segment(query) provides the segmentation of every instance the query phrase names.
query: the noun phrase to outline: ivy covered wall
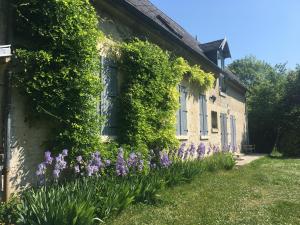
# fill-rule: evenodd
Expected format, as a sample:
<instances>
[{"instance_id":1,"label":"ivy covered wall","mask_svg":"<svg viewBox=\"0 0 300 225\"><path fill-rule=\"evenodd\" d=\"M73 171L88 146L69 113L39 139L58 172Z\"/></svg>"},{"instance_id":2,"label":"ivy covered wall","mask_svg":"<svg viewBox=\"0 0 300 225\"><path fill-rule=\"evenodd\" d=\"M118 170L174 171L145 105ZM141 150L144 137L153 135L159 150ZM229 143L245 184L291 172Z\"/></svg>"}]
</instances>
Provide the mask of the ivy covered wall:
<instances>
[{"instance_id":1,"label":"ivy covered wall","mask_svg":"<svg viewBox=\"0 0 300 225\"><path fill-rule=\"evenodd\" d=\"M16 60L18 67L15 76L14 85L27 97L29 108L28 115L32 121L41 118L50 120L55 124L47 146L58 149L67 148L72 150L72 154L80 154L84 152L94 150L100 146L99 136L100 118L96 109L101 91L101 85L99 77L100 66L99 53L97 46L102 36L98 28L98 19L95 10L88 0L45 0L41 1L29 0L14 0L16 19L16 37L22 38L16 51Z\"/></svg>"},{"instance_id":2,"label":"ivy covered wall","mask_svg":"<svg viewBox=\"0 0 300 225\"><path fill-rule=\"evenodd\" d=\"M52 135L48 141L48 147L56 149L67 148L71 150L71 155L85 154L104 147L100 142L101 118L97 109L99 105L101 93L100 64L100 54L99 43L103 43L105 38L99 29L98 24L99 19L95 10L88 0L47 0L43 1L25 0L16 0L17 34L22 36L22 41L16 51L16 60L18 67L15 78L15 84L27 98L30 110L28 114L32 119L45 118L53 121ZM212 74L203 72L198 65L190 66L187 61L174 55L147 41L135 40L128 42L116 43L109 41L105 45L114 43L113 49L120 53L120 68L125 74L121 92L120 122L119 143L129 145L146 154L149 149L173 148L179 144L175 136L175 117L178 106L178 97L177 86L184 77L204 91L213 85L214 79Z\"/></svg>"},{"instance_id":3,"label":"ivy covered wall","mask_svg":"<svg viewBox=\"0 0 300 225\"><path fill-rule=\"evenodd\" d=\"M136 147L140 151L147 151L147 149L157 150L166 149L173 149L178 146L178 141L176 137L176 112L179 107L179 97L177 88L180 82L185 78L190 82L197 86L200 92L205 91L213 86L214 80L214 76L201 70L198 65L190 66L187 61L182 58L178 58L170 53L161 49L160 47L147 41L142 41L138 39L134 39L133 41L123 44L121 48L121 61L120 66L125 76L124 83L122 88L120 97L121 101L120 112L121 117L120 126L120 142Z\"/></svg>"}]
</instances>

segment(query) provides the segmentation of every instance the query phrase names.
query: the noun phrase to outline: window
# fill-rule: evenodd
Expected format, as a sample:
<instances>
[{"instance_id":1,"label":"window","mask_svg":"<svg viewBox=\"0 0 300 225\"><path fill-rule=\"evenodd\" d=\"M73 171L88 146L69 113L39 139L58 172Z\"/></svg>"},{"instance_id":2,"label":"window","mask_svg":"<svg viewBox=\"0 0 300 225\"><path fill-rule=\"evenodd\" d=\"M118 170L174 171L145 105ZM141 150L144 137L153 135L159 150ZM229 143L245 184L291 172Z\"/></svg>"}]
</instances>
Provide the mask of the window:
<instances>
[{"instance_id":1,"label":"window","mask_svg":"<svg viewBox=\"0 0 300 225\"><path fill-rule=\"evenodd\" d=\"M187 126L187 106L186 102L187 98L187 92L185 87L179 85L178 87L179 95L179 99L180 107L177 113L176 118L177 116L176 131L176 135L179 136L183 136L187 135L188 131Z\"/></svg>"},{"instance_id":2,"label":"window","mask_svg":"<svg viewBox=\"0 0 300 225\"><path fill-rule=\"evenodd\" d=\"M103 90L101 94L100 114L105 117L104 125L101 128L101 134L107 136L114 136L118 133L116 132L117 126L117 117L118 111L117 113L118 99L117 101L118 93L118 86L117 73L118 75L116 63L112 60L104 57L103 56L101 60L102 66L102 70L101 77L103 85Z\"/></svg>"},{"instance_id":3,"label":"window","mask_svg":"<svg viewBox=\"0 0 300 225\"><path fill-rule=\"evenodd\" d=\"M226 68L225 67L225 63L223 55L221 51L217 51L218 66L222 69Z\"/></svg>"},{"instance_id":4,"label":"window","mask_svg":"<svg viewBox=\"0 0 300 225\"><path fill-rule=\"evenodd\" d=\"M224 75L222 74L220 74L219 79L219 88L221 92L225 93L226 91L226 87L227 89L226 84L226 80Z\"/></svg>"},{"instance_id":5,"label":"window","mask_svg":"<svg viewBox=\"0 0 300 225\"><path fill-rule=\"evenodd\" d=\"M180 32L178 25L176 28L176 26L173 22L173 25L160 15L157 15L156 18L162 22L169 30L179 38L181 39L183 38L182 33L185 33L181 30Z\"/></svg>"},{"instance_id":6,"label":"window","mask_svg":"<svg viewBox=\"0 0 300 225\"><path fill-rule=\"evenodd\" d=\"M200 123L200 135L201 137L205 137L208 136L208 131L207 116L208 118L207 111L207 103L206 96L204 95L200 95L199 97L199 101Z\"/></svg>"},{"instance_id":7,"label":"window","mask_svg":"<svg viewBox=\"0 0 300 225\"><path fill-rule=\"evenodd\" d=\"M217 112L215 111L211 111L211 126L213 131L216 132L218 129L218 121Z\"/></svg>"}]
</instances>

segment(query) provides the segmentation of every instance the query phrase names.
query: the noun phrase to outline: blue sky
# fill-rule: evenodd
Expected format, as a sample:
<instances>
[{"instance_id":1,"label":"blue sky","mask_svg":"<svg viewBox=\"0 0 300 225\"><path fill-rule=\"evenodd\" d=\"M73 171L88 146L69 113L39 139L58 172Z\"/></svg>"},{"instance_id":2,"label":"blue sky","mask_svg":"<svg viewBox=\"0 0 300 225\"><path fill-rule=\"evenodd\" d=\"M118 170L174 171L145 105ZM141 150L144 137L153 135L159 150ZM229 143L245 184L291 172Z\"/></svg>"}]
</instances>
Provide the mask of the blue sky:
<instances>
[{"instance_id":1,"label":"blue sky","mask_svg":"<svg viewBox=\"0 0 300 225\"><path fill-rule=\"evenodd\" d=\"M152 0L150 1L186 29L190 33L194 36L198 35L198 40L202 43L220 39L226 36L228 40L232 56L232 60L241 58L247 55L254 55L258 58L272 64L288 62L288 68L293 69L296 64L300 64L300 0L185 0ZM227 64L231 62L231 60L227 60Z\"/></svg>"}]
</instances>

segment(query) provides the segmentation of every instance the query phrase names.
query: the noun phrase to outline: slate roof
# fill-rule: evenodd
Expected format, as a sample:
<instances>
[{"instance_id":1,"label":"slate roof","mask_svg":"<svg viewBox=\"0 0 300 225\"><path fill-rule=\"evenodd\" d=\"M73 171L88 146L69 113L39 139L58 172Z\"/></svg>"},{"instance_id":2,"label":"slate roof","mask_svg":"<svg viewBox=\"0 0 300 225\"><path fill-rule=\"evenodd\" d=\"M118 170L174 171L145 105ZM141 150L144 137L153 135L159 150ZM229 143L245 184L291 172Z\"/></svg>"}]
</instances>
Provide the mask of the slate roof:
<instances>
[{"instance_id":1,"label":"slate roof","mask_svg":"<svg viewBox=\"0 0 300 225\"><path fill-rule=\"evenodd\" d=\"M150 19L157 24L163 29L179 40L186 45L190 47L202 56L206 57L204 53L201 49L198 41L183 28L169 17L165 14L149 1L147 0L125 0L123 1L129 4L141 13Z\"/></svg>"},{"instance_id":2,"label":"slate roof","mask_svg":"<svg viewBox=\"0 0 300 225\"><path fill-rule=\"evenodd\" d=\"M200 44L200 48L205 52L208 52L214 50L219 49L221 45L224 40L225 39L222 39L218 40L202 44Z\"/></svg>"},{"instance_id":3,"label":"slate roof","mask_svg":"<svg viewBox=\"0 0 300 225\"><path fill-rule=\"evenodd\" d=\"M220 49L222 49L223 53L223 55L225 58L229 58L231 57L231 53L230 52L228 43L225 37L224 39L222 39L206 43L202 44L200 44L200 48L206 53L207 52L216 51Z\"/></svg>"},{"instance_id":4,"label":"slate roof","mask_svg":"<svg viewBox=\"0 0 300 225\"><path fill-rule=\"evenodd\" d=\"M178 41L184 46L192 50L198 54L204 62L211 66L217 71L225 73L228 77L240 86L245 89L246 89L245 85L244 85L239 81L238 77L231 72L222 70L205 55L207 48L213 47L219 44L222 44L221 40L219 40L203 44L198 41L190 34L183 28L160 10L153 4L148 0L117 0L125 6L130 8L131 10L135 10L140 16L143 15L144 19L149 21L156 25L161 29L166 32Z\"/></svg>"}]
</instances>

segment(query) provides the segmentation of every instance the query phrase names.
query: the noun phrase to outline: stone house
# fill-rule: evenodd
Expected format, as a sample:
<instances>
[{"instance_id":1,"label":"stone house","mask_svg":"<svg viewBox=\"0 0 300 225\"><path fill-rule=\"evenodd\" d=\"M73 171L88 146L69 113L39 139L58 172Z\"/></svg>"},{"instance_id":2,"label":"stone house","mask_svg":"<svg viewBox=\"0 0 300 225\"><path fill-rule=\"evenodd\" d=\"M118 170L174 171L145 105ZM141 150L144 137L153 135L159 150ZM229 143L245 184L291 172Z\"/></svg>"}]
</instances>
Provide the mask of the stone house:
<instances>
[{"instance_id":1,"label":"stone house","mask_svg":"<svg viewBox=\"0 0 300 225\"><path fill-rule=\"evenodd\" d=\"M101 18L99 22L99 28L113 41L123 41L135 37L144 38L177 55L185 58L191 65L196 64L200 65L203 70L214 74L216 81L213 89L200 93L184 79L178 88L180 95L180 108L177 115L176 135L180 141L198 144L202 142L207 145L214 145L222 149L230 147L239 153L243 144L247 143L248 136L246 104L246 87L240 82L236 76L225 68L225 59L231 57L229 46L227 40L223 39L206 43L200 43L179 25L157 8L149 0L95 0L94 5ZM0 121L1 127L0 152L2 161L0 162L2 174L0 179L1 197L5 199L14 192L29 184L34 183L36 166L43 158L43 145L48 133L48 126L46 122L30 124L26 121L24 97L20 95L16 89L11 87L9 81L10 72L9 65L10 48L9 44L14 42L13 32L9 30L10 19L7 0L0 0L0 46L0 58ZM118 95L122 77L117 68L104 50L100 53L105 73L103 80L107 74L111 78L104 80L105 90L111 90L109 94L103 92L101 98L105 104L113 104L113 99ZM100 131L103 139L114 137L117 126L116 114L113 105L109 109L102 104L99 108L100 113L105 114L108 118L104 126Z\"/></svg>"}]
</instances>

